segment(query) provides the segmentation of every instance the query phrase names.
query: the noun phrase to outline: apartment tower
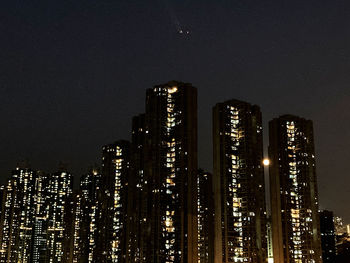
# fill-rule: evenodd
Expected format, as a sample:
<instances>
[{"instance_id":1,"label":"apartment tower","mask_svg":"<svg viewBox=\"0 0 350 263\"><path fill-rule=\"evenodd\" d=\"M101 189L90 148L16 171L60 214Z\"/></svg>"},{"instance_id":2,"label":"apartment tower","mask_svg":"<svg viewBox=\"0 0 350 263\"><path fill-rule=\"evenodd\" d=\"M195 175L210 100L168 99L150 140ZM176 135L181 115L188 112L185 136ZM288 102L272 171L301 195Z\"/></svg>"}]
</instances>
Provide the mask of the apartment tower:
<instances>
[{"instance_id":1,"label":"apartment tower","mask_svg":"<svg viewBox=\"0 0 350 263\"><path fill-rule=\"evenodd\" d=\"M146 116L145 175L148 181L150 206L148 211L150 248L148 252L148 262L161 263L184 263L197 262L198 253L197 244L197 188L196 184L197 172L197 90L191 84L172 81L147 90L146 105Z\"/></svg>"},{"instance_id":2,"label":"apartment tower","mask_svg":"<svg viewBox=\"0 0 350 263\"><path fill-rule=\"evenodd\" d=\"M198 225L198 263L213 263L214 257L214 206L213 193L212 174L199 169L198 173L197 182L197 211L198 215L197 219Z\"/></svg>"},{"instance_id":3,"label":"apartment tower","mask_svg":"<svg viewBox=\"0 0 350 263\"><path fill-rule=\"evenodd\" d=\"M321 253L320 230L318 208L318 200L315 158L313 126L312 121L292 115L284 115L269 122L269 156L271 161L270 168L271 213L272 227L273 253L275 262L296 263L313 262L317 263L322 262Z\"/></svg>"},{"instance_id":4,"label":"apartment tower","mask_svg":"<svg viewBox=\"0 0 350 263\"><path fill-rule=\"evenodd\" d=\"M130 143L124 140L120 140L112 144L107 145L103 147L101 186L98 192L99 215L96 221L98 232L95 242L96 246L92 262L126 262L127 250L128 230L128 189L130 173Z\"/></svg>"},{"instance_id":5,"label":"apartment tower","mask_svg":"<svg viewBox=\"0 0 350 263\"><path fill-rule=\"evenodd\" d=\"M266 219L263 160L262 114L259 107L236 99L217 104L213 109L213 138L214 172L213 180L215 213L215 236L214 259L215 263L252 262L266 262Z\"/></svg>"},{"instance_id":6,"label":"apartment tower","mask_svg":"<svg viewBox=\"0 0 350 263\"><path fill-rule=\"evenodd\" d=\"M336 262L336 239L334 223L334 216L332 211L324 210L320 212L320 231L321 235L322 253L322 257L323 263L331 263Z\"/></svg>"}]
</instances>

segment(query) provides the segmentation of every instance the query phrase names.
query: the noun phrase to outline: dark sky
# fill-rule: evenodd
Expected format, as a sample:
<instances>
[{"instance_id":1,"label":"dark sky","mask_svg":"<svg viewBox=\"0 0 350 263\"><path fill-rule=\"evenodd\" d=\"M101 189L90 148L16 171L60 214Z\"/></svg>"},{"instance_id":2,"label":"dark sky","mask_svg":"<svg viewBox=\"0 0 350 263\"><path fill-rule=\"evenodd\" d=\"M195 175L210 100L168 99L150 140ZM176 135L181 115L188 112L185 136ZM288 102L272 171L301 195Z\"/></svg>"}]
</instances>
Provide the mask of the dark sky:
<instances>
[{"instance_id":1,"label":"dark sky","mask_svg":"<svg viewBox=\"0 0 350 263\"><path fill-rule=\"evenodd\" d=\"M348 166L350 159L350 110L350 0L269 1L229 0L191 0L108 0L27 1L3 0L0 9L0 172L3 183L19 160L29 159L33 167L51 172L56 169L59 161L67 162L75 175L80 176L92 163L100 163L101 146L121 138L130 138L131 117L144 111L145 90L155 85L174 79L193 83L199 90L199 158L201 167L211 170L211 108L218 102L233 98L244 100L261 106L265 124L274 117L287 113L299 115L314 121L317 158L318 164L318 179L321 208L330 209L350 221L349 201L350 191L350 176ZM178 34L178 25L191 34Z\"/></svg>"}]
</instances>

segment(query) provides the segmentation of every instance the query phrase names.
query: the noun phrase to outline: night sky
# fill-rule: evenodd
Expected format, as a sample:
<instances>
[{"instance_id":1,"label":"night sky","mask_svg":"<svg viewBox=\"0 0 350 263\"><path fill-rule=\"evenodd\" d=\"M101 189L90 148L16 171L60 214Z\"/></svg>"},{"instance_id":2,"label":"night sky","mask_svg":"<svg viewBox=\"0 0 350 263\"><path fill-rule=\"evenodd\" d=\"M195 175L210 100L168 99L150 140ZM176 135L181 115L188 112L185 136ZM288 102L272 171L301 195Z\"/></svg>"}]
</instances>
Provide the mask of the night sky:
<instances>
[{"instance_id":1,"label":"night sky","mask_svg":"<svg viewBox=\"0 0 350 263\"><path fill-rule=\"evenodd\" d=\"M348 167L350 160L350 110L350 0L269 1L229 0L225 1L215 0L167 0L149 1L101 0L33 1L3 0L0 7L0 176L2 184L10 176L10 172L20 160L28 159L34 168L51 172L57 169L59 161L66 162L75 176L79 177L92 163L100 164L102 145L121 139L130 139L131 117L144 111L145 89L174 79L191 83L198 88L199 104L199 167L212 170L211 129L211 109L216 103L233 98L247 101L261 106L265 127L264 136L268 136L267 121L284 113L296 114L314 121L320 203L321 209L330 209L350 222L349 200L350 196L350 175Z\"/></svg>"}]
</instances>

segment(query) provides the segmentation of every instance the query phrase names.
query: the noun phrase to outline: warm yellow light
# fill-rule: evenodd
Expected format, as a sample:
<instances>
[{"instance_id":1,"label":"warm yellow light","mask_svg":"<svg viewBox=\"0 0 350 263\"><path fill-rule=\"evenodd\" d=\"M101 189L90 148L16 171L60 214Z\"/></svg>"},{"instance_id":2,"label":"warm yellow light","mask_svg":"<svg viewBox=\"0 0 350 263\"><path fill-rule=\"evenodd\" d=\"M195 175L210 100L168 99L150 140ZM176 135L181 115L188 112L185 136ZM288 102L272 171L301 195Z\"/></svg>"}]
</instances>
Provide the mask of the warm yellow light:
<instances>
[{"instance_id":1,"label":"warm yellow light","mask_svg":"<svg viewBox=\"0 0 350 263\"><path fill-rule=\"evenodd\" d=\"M263 165L265 166L269 166L270 164L270 160L267 158L266 157L263 161Z\"/></svg>"},{"instance_id":2,"label":"warm yellow light","mask_svg":"<svg viewBox=\"0 0 350 263\"><path fill-rule=\"evenodd\" d=\"M175 86L171 88L170 87L168 91L170 94L173 93L177 92L177 90L178 90L176 86Z\"/></svg>"}]
</instances>

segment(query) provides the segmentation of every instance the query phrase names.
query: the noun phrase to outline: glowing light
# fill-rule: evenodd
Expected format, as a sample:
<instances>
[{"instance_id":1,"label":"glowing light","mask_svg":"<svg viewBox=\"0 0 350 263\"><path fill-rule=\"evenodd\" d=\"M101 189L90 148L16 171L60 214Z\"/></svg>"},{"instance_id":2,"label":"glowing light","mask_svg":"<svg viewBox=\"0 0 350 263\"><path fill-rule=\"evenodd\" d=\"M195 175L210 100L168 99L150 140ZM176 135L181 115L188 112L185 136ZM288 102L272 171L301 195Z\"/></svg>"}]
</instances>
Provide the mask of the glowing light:
<instances>
[{"instance_id":1,"label":"glowing light","mask_svg":"<svg viewBox=\"0 0 350 263\"><path fill-rule=\"evenodd\" d=\"M176 86L175 86L171 88L169 88L168 92L171 94L177 92L178 90Z\"/></svg>"},{"instance_id":2,"label":"glowing light","mask_svg":"<svg viewBox=\"0 0 350 263\"><path fill-rule=\"evenodd\" d=\"M265 166L269 166L270 164L270 160L267 158L266 157L263 161L263 165Z\"/></svg>"}]
</instances>

